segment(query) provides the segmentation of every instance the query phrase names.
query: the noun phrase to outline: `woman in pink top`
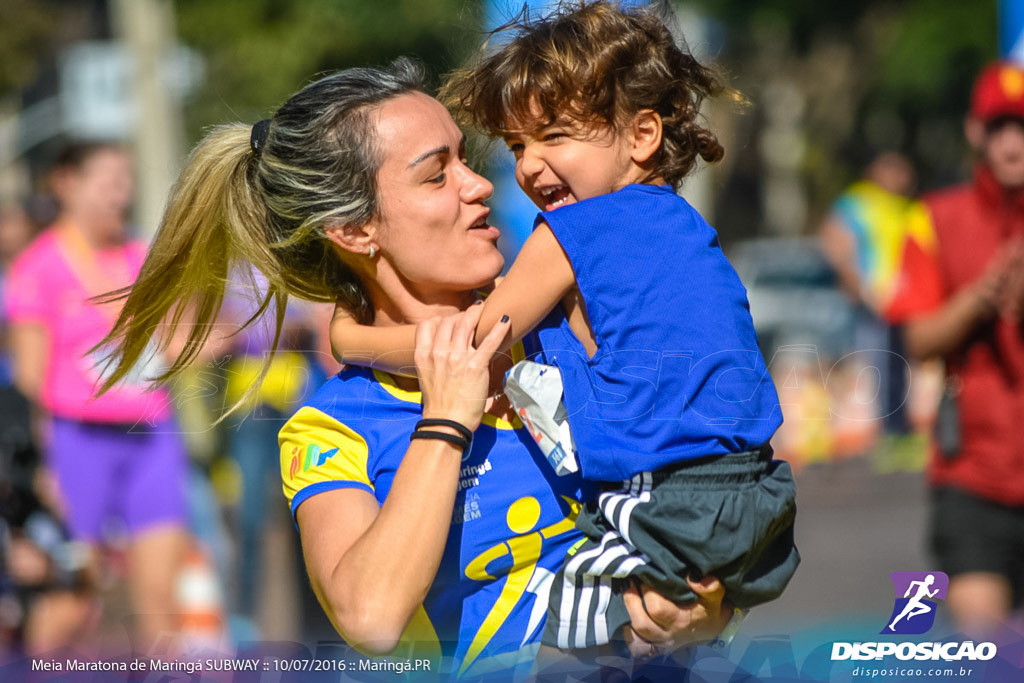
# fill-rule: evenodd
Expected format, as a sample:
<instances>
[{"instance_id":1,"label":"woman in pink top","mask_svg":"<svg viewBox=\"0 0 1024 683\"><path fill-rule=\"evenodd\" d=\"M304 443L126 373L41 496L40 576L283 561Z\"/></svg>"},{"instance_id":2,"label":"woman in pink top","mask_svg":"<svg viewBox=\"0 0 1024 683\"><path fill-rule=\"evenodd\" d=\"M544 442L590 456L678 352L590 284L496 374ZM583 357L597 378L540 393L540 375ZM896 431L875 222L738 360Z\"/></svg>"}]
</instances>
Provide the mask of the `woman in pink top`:
<instances>
[{"instance_id":1,"label":"woman in pink top","mask_svg":"<svg viewBox=\"0 0 1024 683\"><path fill-rule=\"evenodd\" d=\"M183 443L173 421L169 395L163 390L147 391L143 378L155 374L156 367L138 367L134 382L122 384L98 398L92 398L100 376L99 355L88 352L110 329L119 311L116 306L93 304L89 298L132 283L145 257L145 245L127 240L124 220L133 198L132 164L127 151L110 144L78 144L65 149L55 165L51 182L62 209L55 224L44 232L17 258L8 276L6 302L10 326L13 373L17 387L45 411L49 419L47 461L56 479L71 535L95 548L112 518L119 518L133 539L130 548L132 595L140 642L147 646L162 631L174 630L174 584L185 550L185 488L186 458Z\"/></svg>"}]
</instances>

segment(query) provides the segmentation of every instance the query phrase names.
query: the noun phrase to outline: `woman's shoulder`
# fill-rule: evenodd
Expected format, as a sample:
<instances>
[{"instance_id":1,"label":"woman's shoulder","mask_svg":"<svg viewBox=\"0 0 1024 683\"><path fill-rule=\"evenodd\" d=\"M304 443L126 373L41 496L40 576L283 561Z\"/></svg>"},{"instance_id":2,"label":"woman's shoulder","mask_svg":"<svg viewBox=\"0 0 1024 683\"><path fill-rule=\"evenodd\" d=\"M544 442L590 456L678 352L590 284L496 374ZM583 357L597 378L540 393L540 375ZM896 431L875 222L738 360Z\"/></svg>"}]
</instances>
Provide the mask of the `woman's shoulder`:
<instances>
[{"instance_id":1,"label":"woman's shoulder","mask_svg":"<svg viewBox=\"0 0 1024 683\"><path fill-rule=\"evenodd\" d=\"M305 407L314 409L344 423L358 422L369 426L379 420L392 420L404 413L417 414L421 411L419 393L400 389L391 377L385 373L356 366L347 366L323 383L304 404Z\"/></svg>"},{"instance_id":2,"label":"woman's shoulder","mask_svg":"<svg viewBox=\"0 0 1024 683\"><path fill-rule=\"evenodd\" d=\"M63 259L60 252L55 229L51 227L44 230L33 239L16 258L12 266L12 270L20 271L40 267L52 266L55 259Z\"/></svg>"},{"instance_id":3,"label":"woman's shoulder","mask_svg":"<svg viewBox=\"0 0 1024 683\"><path fill-rule=\"evenodd\" d=\"M10 314L13 310L25 312L31 309L36 313L43 309L53 312L59 310L55 303L54 292L72 286L71 272L52 227L39 234L15 259L4 275L6 290L4 305Z\"/></svg>"},{"instance_id":4,"label":"woman's shoulder","mask_svg":"<svg viewBox=\"0 0 1024 683\"><path fill-rule=\"evenodd\" d=\"M278 436L282 451L282 470L287 480L298 477L296 468L313 476L325 467L337 469L344 464L347 469L355 468L359 475L355 479L368 482L372 479L368 473L374 469L374 463L386 446L397 422L419 413L419 405L414 412L397 401L389 400L372 370L350 367L342 370L323 384L288 420ZM338 472L334 472L330 479L345 479Z\"/></svg>"}]
</instances>

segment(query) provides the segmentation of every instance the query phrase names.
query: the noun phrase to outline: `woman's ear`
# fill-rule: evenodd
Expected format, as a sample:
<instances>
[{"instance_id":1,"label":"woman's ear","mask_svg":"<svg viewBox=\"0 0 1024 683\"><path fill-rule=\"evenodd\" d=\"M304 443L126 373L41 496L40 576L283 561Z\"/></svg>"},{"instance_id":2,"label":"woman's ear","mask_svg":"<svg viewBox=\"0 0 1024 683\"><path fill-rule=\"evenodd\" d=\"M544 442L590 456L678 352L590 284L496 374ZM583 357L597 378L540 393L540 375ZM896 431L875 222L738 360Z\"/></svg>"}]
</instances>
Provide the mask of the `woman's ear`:
<instances>
[{"instance_id":1,"label":"woman's ear","mask_svg":"<svg viewBox=\"0 0 1024 683\"><path fill-rule=\"evenodd\" d=\"M661 117L656 111L648 109L642 109L634 117L631 130L633 141L632 158L634 162L641 165L647 163L657 152L661 148L663 130Z\"/></svg>"},{"instance_id":2,"label":"woman's ear","mask_svg":"<svg viewBox=\"0 0 1024 683\"><path fill-rule=\"evenodd\" d=\"M371 223L360 226L349 224L337 224L324 228L328 239L345 251L366 256L372 258L380 251L375 237L376 229Z\"/></svg>"}]
</instances>

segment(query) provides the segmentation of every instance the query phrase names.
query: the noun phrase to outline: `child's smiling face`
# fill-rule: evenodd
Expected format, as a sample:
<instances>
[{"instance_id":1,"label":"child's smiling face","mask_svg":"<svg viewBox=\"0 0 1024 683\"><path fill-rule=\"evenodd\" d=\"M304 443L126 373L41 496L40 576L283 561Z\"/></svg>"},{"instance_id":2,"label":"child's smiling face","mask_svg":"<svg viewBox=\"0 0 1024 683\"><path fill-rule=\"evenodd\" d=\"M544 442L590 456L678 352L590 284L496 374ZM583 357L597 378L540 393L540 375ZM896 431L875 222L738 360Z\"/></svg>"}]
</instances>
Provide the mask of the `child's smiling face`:
<instances>
[{"instance_id":1,"label":"child's smiling face","mask_svg":"<svg viewBox=\"0 0 1024 683\"><path fill-rule=\"evenodd\" d=\"M538 127L515 127L504 135L504 140L515 157L515 173L518 184L531 200L542 210L549 211L573 202L611 193L629 184L644 181L648 174L634 159L634 144L629 130L619 131L607 124L586 125L568 121L557 121Z\"/></svg>"}]
</instances>

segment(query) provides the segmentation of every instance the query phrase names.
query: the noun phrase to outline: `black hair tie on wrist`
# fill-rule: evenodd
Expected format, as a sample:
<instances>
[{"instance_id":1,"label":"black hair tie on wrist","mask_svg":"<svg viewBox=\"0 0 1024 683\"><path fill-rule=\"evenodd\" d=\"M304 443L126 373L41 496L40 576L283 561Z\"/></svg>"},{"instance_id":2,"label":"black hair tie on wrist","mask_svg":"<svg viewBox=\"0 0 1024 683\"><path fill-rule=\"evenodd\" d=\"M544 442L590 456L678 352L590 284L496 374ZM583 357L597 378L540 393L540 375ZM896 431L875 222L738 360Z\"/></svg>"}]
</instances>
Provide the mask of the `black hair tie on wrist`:
<instances>
[{"instance_id":1,"label":"black hair tie on wrist","mask_svg":"<svg viewBox=\"0 0 1024 683\"><path fill-rule=\"evenodd\" d=\"M444 441L457 446L465 453L470 448L470 441L460 436L447 433L430 430L416 430L410 436L410 440L421 439L432 439Z\"/></svg>"},{"instance_id":2,"label":"black hair tie on wrist","mask_svg":"<svg viewBox=\"0 0 1024 683\"><path fill-rule=\"evenodd\" d=\"M420 420L415 427L417 431L425 427L447 427L452 429L459 433L467 442L471 442L473 438L473 432L464 425L456 421L439 418L426 418Z\"/></svg>"}]
</instances>

